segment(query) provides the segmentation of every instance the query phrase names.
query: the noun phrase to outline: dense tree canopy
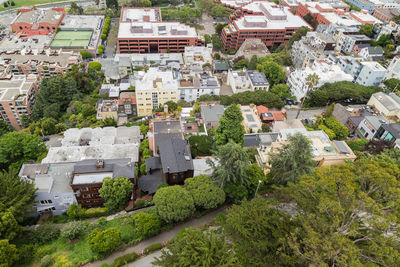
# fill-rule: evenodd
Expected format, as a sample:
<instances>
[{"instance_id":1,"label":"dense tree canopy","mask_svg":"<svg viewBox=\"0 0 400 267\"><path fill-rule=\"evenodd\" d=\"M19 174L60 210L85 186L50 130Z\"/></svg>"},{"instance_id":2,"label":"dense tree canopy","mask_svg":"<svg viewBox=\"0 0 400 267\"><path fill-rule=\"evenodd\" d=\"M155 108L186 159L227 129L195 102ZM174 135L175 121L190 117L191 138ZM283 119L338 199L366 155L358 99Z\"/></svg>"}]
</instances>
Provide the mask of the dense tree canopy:
<instances>
[{"instance_id":1,"label":"dense tree canopy","mask_svg":"<svg viewBox=\"0 0 400 267\"><path fill-rule=\"evenodd\" d=\"M104 205L110 209L122 209L126 203L129 198L129 196L132 192L134 186L128 178L124 177L120 177L112 178L108 177L103 180L102 186L99 190L100 195L105 201Z\"/></svg>"},{"instance_id":2,"label":"dense tree canopy","mask_svg":"<svg viewBox=\"0 0 400 267\"><path fill-rule=\"evenodd\" d=\"M11 244L9 244L8 240L2 239L4 240L0 240L0 266L8 267L9 266L13 266L13 265L18 258L18 251L15 245Z\"/></svg>"},{"instance_id":3,"label":"dense tree canopy","mask_svg":"<svg viewBox=\"0 0 400 267\"><path fill-rule=\"evenodd\" d=\"M300 133L297 133L288 137L288 143L283 144L283 145L275 150L271 151L269 158L270 171L273 178L272 178L275 183L284 185L290 182L295 182L298 177L302 175L311 173L314 168L316 164L313 160L313 157L311 143L309 139Z\"/></svg>"},{"instance_id":4,"label":"dense tree canopy","mask_svg":"<svg viewBox=\"0 0 400 267\"><path fill-rule=\"evenodd\" d=\"M12 126L6 121L4 120L0 120L0 137L5 134L14 130Z\"/></svg>"},{"instance_id":5,"label":"dense tree canopy","mask_svg":"<svg viewBox=\"0 0 400 267\"><path fill-rule=\"evenodd\" d=\"M217 146L223 145L227 143L231 140L236 143L242 145L244 144L244 134L245 132L243 124L242 126L243 117L240 109L237 104L232 104L227 107L222 115L219 120L218 125L215 131L215 141Z\"/></svg>"},{"instance_id":6,"label":"dense tree canopy","mask_svg":"<svg viewBox=\"0 0 400 267\"><path fill-rule=\"evenodd\" d=\"M140 212L132 216L137 234L142 238L147 238L156 235L160 232L161 228L161 224L160 220L157 215L144 212Z\"/></svg>"},{"instance_id":7,"label":"dense tree canopy","mask_svg":"<svg viewBox=\"0 0 400 267\"><path fill-rule=\"evenodd\" d=\"M88 242L90 246L91 250L97 253L102 254L108 253L116 249L119 244L120 244L121 240L121 231L115 228L109 228L103 231L96 228L92 231L88 237Z\"/></svg>"},{"instance_id":8,"label":"dense tree canopy","mask_svg":"<svg viewBox=\"0 0 400 267\"><path fill-rule=\"evenodd\" d=\"M284 84L276 84L270 88L270 92L275 94L282 98L287 98L291 97L290 89L288 85Z\"/></svg>"},{"instance_id":9,"label":"dense tree canopy","mask_svg":"<svg viewBox=\"0 0 400 267\"><path fill-rule=\"evenodd\" d=\"M196 177L186 179L184 183L185 189L192 195L196 208L205 209L210 209L215 208L224 203L225 199L225 195L224 191L211 181L210 177L205 175L195 176Z\"/></svg>"},{"instance_id":10,"label":"dense tree canopy","mask_svg":"<svg viewBox=\"0 0 400 267\"><path fill-rule=\"evenodd\" d=\"M198 156L207 156L211 155L211 150L213 147L213 138L208 135L194 135L189 138L189 140L190 148L192 157L194 158Z\"/></svg>"},{"instance_id":11,"label":"dense tree canopy","mask_svg":"<svg viewBox=\"0 0 400 267\"><path fill-rule=\"evenodd\" d=\"M201 19L202 13L200 9L192 8L191 8L187 6L182 6L184 7L176 8L163 8L161 9L162 17L163 21L177 21L177 20L183 23L187 23L197 21L195 20Z\"/></svg>"},{"instance_id":12,"label":"dense tree canopy","mask_svg":"<svg viewBox=\"0 0 400 267\"><path fill-rule=\"evenodd\" d=\"M371 38L373 37L373 26L374 25L366 23L368 24L364 24L360 27L359 34L362 34L367 36Z\"/></svg>"},{"instance_id":13,"label":"dense tree canopy","mask_svg":"<svg viewBox=\"0 0 400 267\"><path fill-rule=\"evenodd\" d=\"M271 61L265 61L260 64L257 65L257 70L260 72L264 72L268 81L271 87L272 85L278 84L286 80L286 73L283 69L282 66L275 62Z\"/></svg>"}]
</instances>

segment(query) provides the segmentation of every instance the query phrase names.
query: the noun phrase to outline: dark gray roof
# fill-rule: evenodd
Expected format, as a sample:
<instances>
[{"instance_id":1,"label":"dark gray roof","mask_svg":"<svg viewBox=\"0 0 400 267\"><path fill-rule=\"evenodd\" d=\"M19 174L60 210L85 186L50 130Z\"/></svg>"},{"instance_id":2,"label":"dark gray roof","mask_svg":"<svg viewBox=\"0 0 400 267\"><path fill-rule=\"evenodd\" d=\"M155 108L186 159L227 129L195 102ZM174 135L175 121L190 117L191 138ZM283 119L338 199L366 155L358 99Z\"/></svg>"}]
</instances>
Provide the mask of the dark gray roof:
<instances>
[{"instance_id":1,"label":"dark gray roof","mask_svg":"<svg viewBox=\"0 0 400 267\"><path fill-rule=\"evenodd\" d=\"M156 151L159 147L159 145L162 141L167 140L173 138L179 139L183 139L183 135L181 127L180 121L158 121L153 123L154 143L154 147Z\"/></svg>"},{"instance_id":2,"label":"dark gray roof","mask_svg":"<svg viewBox=\"0 0 400 267\"><path fill-rule=\"evenodd\" d=\"M129 158L124 159L105 159L104 162L103 168L96 168L96 159L89 159L80 161L75 164L74 169L74 174L95 173L108 172L112 172L114 178L119 177L136 178L136 172L134 166L131 162Z\"/></svg>"},{"instance_id":3,"label":"dark gray roof","mask_svg":"<svg viewBox=\"0 0 400 267\"><path fill-rule=\"evenodd\" d=\"M368 51L369 55L383 55L383 51L382 47L378 46L374 47L368 47Z\"/></svg>"},{"instance_id":4,"label":"dark gray roof","mask_svg":"<svg viewBox=\"0 0 400 267\"><path fill-rule=\"evenodd\" d=\"M280 133L271 132L269 133L263 133L245 134L244 137L244 146L247 147L255 146L259 146L260 144L269 146L271 143L277 141L279 134Z\"/></svg>"},{"instance_id":5,"label":"dark gray roof","mask_svg":"<svg viewBox=\"0 0 400 267\"><path fill-rule=\"evenodd\" d=\"M209 122L218 122L220 118L223 115L225 107L221 105L209 105L207 106L201 106L201 114L203 118L203 119L206 123Z\"/></svg>"},{"instance_id":6,"label":"dark gray roof","mask_svg":"<svg viewBox=\"0 0 400 267\"><path fill-rule=\"evenodd\" d=\"M160 143L159 147L160 153L161 162L164 173L175 173L184 172L189 170L193 170L193 163L191 155L189 146L185 140L179 139L167 139Z\"/></svg>"},{"instance_id":7,"label":"dark gray roof","mask_svg":"<svg viewBox=\"0 0 400 267\"><path fill-rule=\"evenodd\" d=\"M265 74L260 72L254 71L248 71L248 74L251 81L254 85L261 85L265 86L270 84L266 78Z\"/></svg>"},{"instance_id":8,"label":"dark gray roof","mask_svg":"<svg viewBox=\"0 0 400 267\"><path fill-rule=\"evenodd\" d=\"M157 170L161 168L161 162L159 157L153 157L146 159L146 168L147 172L150 172L152 170Z\"/></svg>"},{"instance_id":9,"label":"dark gray roof","mask_svg":"<svg viewBox=\"0 0 400 267\"><path fill-rule=\"evenodd\" d=\"M337 120L343 124L345 124L349 118L350 116L350 114L343 105L339 104L335 104L334 109L332 113L332 116L336 118Z\"/></svg>"},{"instance_id":10,"label":"dark gray roof","mask_svg":"<svg viewBox=\"0 0 400 267\"><path fill-rule=\"evenodd\" d=\"M364 116L351 116L350 118L349 116L349 121L351 121L354 125L358 127L360 123L364 120Z\"/></svg>"},{"instance_id":11,"label":"dark gray roof","mask_svg":"<svg viewBox=\"0 0 400 267\"><path fill-rule=\"evenodd\" d=\"M223 70L227 71L229 69L229 65L227 61L223 60L214 60L214 70L221 71L225 71Z\"/></svg>"},{"instance_id":12,"label":"dark gray roof","mask_svg":"<svg viewBox=\"0 0 400 267\"><path fill-rule=\"evenodd\" d=\"M399 139L400 137L400 123L392 123L390 124L382 124L382 127L387 131L391 133L389 134L392 134L394 138Z\"/></svg>"},{"instance_id":13,"label":"dark gray roof","mask_svg":"<svg viewBox=\"0 0 400 267\"><path fill-rule=\"evenodd\" d=\"M146 192L149 194L154 194L157 190L158 185L165 182L165 180L161 170L157 170L140 177L138 181L138 187L141 191Z\"/></svg>"}]
</instances>

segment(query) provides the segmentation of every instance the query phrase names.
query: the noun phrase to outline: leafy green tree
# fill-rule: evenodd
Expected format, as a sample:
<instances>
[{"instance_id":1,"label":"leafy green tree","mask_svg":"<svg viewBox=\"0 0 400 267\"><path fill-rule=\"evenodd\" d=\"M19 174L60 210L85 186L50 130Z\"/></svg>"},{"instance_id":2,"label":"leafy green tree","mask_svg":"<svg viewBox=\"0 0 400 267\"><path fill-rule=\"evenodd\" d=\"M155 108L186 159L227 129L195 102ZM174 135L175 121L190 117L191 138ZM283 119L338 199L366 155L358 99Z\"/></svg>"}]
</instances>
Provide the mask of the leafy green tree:
<instances>
[{"instance_id":1,"label":"leafy green tree","mask_svg":"<svg viewBox=\"0 0 400 267\"><path fill-rule=\"evenodd\" d=\"M61 229L61 237L68 240L73 240L79 238L84 232L87 228L87 226L85 222L81 221L74 221L76 222L71 222L70 224L66 226Z\"/></svg>"},{"instance_id":2,"label":"leafy green tree","mask_svg":"<svg viewBox=\"0 0 400 267\"><path fill-rule=\"evenodd\" d=\"M271 61L265 61L257 65L257 71L265 73L267 79L271 87L282 82L286 79L286 73L283 69L282 66L275 62Z\"/></svg>"},{"instance_id":3,"label":"leafy green tree","mask_svg":"<svg viewBox=\"0 0 400 267\"><path fill-rule=\"evenodd\" d=\"M0 137L9 132L10 132L14 131L13 127L7 122L3 120L0 120Z\"/></svg>"},{"instance_id":4,"label":"leafy green tree","mask_svg":"<svg viewBox=\"0 0 400 267\"><path fill-rule=\"evenodd\" d=\"M213 46L213 49L217 51L221 50L221 49L223 45L223 44L220 38L217 34L213 34L211 37Z\"/></svg>"},{"instance_id":5,"label":"leafy green tree","mask_svg":"<svg viewBox=\"0 0 400 267\"><path fill-rule=\"evenodd\" d=\"M89 68L95 69L96 71L100 71L102 66L100 62L94 61L93 61L89 63Z\"/></svg>"},{"instance_id":6,"label":"leafy green tree","mask_svg":"<svg viewBox=\"0 0 400 267\"><path fill-rule=\"evenodd\" d=\"M285 185L289 182L296 182L297 178L302 175L311 173L313 170L316 164L313 160L312 148L310 140L306 137L300 133L297 133L288 137L288 143L283 144L282 146L275 151L271 151L269 157L270 173L271 171L273 181L277 184Z\"/></svg>"},{"instance_id":7,"label":"leafy green tree","mask_svg":"<svg viewBox=\"0 0 400 267\"><path fill-rule=\"evenodd\" d=\"M219 187L224 188L228 182L232 183L246 185L248 184L248 179L246 171L249 161L248 155L246 151L239 145L231 141L224 145L218 147L214 154L214 159L217 161L215 162L209 159L208 158L207 163L213 168L212 179Z\"/></svg>"},{"instance_id":8,"label":"leafy green tree","mask_svg":"<svg viewBox=\"0 0 400 267\"><path fill-rule=\"evenodd\" d=\"M392 43L391 40L391 35L389 34L382 34L377 41L372 40L371 43L372 46L379 46L383 47L383 48Z\"/></svg>"},{"instance_id":9,"label":"leafy green tree","mask_svg":"<svg viewBox=\"0 0 400 267\"><path fill-rule=\"evenodd\" d=\"M168 110L171 112L176 111L178 107L177 103L173 101L168 101L163 104L168 106Z\"/></svg>"},{"instance_id":10,"label":"leafy green tree","mask_svg":"<svg viewBox=\"0 0 400 267\"><path fill-rule=\"evenodd\" d=\"M213 138L207 135L194 135L189 138L189 140L190 148L192 157L194 158L198 156L207 156L211 155L211 151L213 147Z\"/></svg>"},{"instance_id":11,"label":"leafy green tree","mask_svg":"<svg viewBox=\"0 0 400 267\"><path fill-rule=\"evenodd\" d=\"M257 66L258 59L256 55L253 55L250 60L249 64L248 65L248 69L251 70L256 70Z\"/></svg>"},{"instance_id":12,"label":"leafy green tree","mask_svg":"<svg viewBox=\"0 0 400 267\"><path fill-rule=\"evenodd\" d=\"M223 266L238 266L234 255L230 245L225 241L224 237L213 231L206 231L196 228L184 228L172 241L167 247L167 249L162 250L162 254L152 263L158 266L172 267L185 266L202 266L206 267Z\"/></svg>"},{"instance_id":13,"label":"leafy green tree","mask_svg":"<svg viewBox=\"0 0 400 267\"><path fill-rule=\"evenodd\" d=\"M211 9L210 14L212 17L223 18L228 18L230 15L232 11L231 9L221 4L216 4L218 3L214 4L212 8Z\"/></svg>"},{"instance_id":14,"label":"leafy green tree","mask_svg":"<svg viewBox=\"0 0 400 267\"><path fill-rule=\"evenodd\" d=\"M249 180L249 182L246 186L250 197L254 196L256 190L258 186L263 186L267 179L263 171L256 163L249 165L246 170L246 174Z\"/></svg>"},{"instance_id":15,"label":"leafy green tree","mask_svg":"<svg viewBox=\"0 0 400 267\"><path fill-rule=\"evenodd\" d=\"M223 23L219 23L215 25L215 29L217 34L220 35L221 35L221 33L223 29L224 28L229 24Z\"/></svg>"},{"instance_id":16,"label":"leafy green tree","mask_svg":"<svg viewBox=\"0 0 400 267\"><path fill-rule=\"evenodd\" d=\"M272 131L270 127L269 128L268 124L264 123L263 125L262 123L262 130L261 128L262 132L266 133L267 132L271 132Z\"/></svg>"},{"instance_id":17,"label":"leafy green tree","mask_svg":"<svg viewBox=\"0 0 400 267\"><path fill-rule=\"evenodd\" d=\"M192 195L196 208L206 209L210 209L215 208L224 203L225 199L225 194L223 190L213 183L210 177L205 175L201 175L191 178L185 179L184 185L185 189Z\"/></svg>"},{"instance_id":18,"label":"leafy green tree","mask_svg":"<svg viewBox=\"0 0 400 267\"><path fill-rule=\"evenodd\" d=\"M252 200L243 202L241 205L234 205L227 210L227 214L226 221L224 225L224 231L228 239L232 242L235 253L241 266L266 266L266 263L270 263L275 266L294 266L292 259L293 253L286 243L286 238L290 235L292 228L289 215L275 207L275 203L261 198L256 198Z\"/></svg>"},{"instance_id":19,"label":"leafy green tree","mask_svg":"<svg viewBox=\"0 0 400 267\"><path fill-rule=\"evenodd\" d=\"M230 182L228 182L225 187L224 189L225 195L226 193L226 198L228 202L236 204L240 204L242 201L247 199L249 195L249 193L245 185L237 184Z\"/></svg>"},{"instance_id":20,"label":"leafy green tree","mask_svg":"<svg viewBox=\"0 0 400 267\"><path fill-rule=\"evenodd\" d=\"M116 9L118 9L118 1L116 0L106 0L106 4L107 8Z\"/></svg>"},{"instance_id":21,"label":"leafy green tree","mask_svg":"<svg viewBox=\"0 0 400 267\"><path fill-rule=\"evenodd\" d=\"M290 90L289 86L285 84L275 84L275 85L271 87L270 92L275 94L279 96L281 98L287 98L291 97Z\"/></svg>"},{"instance_id":22,"label":"leafy green tree","mask_svg":"<svg viewBox=\"0 0 400 267\"><path fill-rule=\"evenodd\" d=\"M39 136L28 134L21 132L10 132L0 137L0 163L1 169L6 170L10 168L15 168L19 170L23 163L32 160L36 160L38 156L47 151L45 144L43 142Z\"/></svg>"},{"instance_id":23,"label":"leafy green tree","mask_svg":"<svg viewBox=\"0 0 400 267\"><path fill-rule=\"evenodd\" d=\"M326 118L325 119L325 125L335 133L336 138L341 139L342 139L346 138L349 134L348 128L342 124L335 118L331 116Z\"/></svg>"},{"instance_id":24,"label":"leafy green tree","mask_svg":"<svg viewBox=\"0 0 400 267\"><path fill-rule=\"evenodd\" d=\"M366 23L368 24L363 24L360 28L359 32L357 33L365 35L371 38L373 37L373 26L374 25Z\"/></svg>"},{"instance_id":25,"label":"leafy green tree","mask_svg":"<svg viewBox=\"0 0 400 267\"><path fill-rule=\"evenodd\" d=\"M10 242L6 239L2 239L4 240L0 240L0 266L8 267L9 266L13 266L13 264L17 261L18 257L18 251L15 245L8 243Z\"/></svg>"},{"instance_id":26,"label":"leafy green tree","mask_svg":"<svg viewBox=\"0 0 400 267\"><path fill-rule=\"evenodd\" d=\"M244 144L244 134L245 132L243 124L242 126L243 117L240 109L238 105L232 104L227 107L224 112L222 116L220 117L218 125L215 131L215 141L217 146L223 145L227 143L231 140L236 143L242 145Z\"/></svg>"},{"instance_id":27,"label":"leafy green tree","mask_svg":"<svg viewBox=\"0 0 400 267\"><path fill-rule=\"evenodd\" d=\"M140 3L141 7L151 7L152 5L151 1L149 0L140 0Z\"/></svg>"},{"instance_id":28,"label":"leafy green tree","mask_svg":"<svg viewBox=\"0 0 400 267\"><path fill-rule=\"evenodd\" d=\"M144 124L143 124L141 125L140 126L140 130L144 137L145 136L146 136L149 130L149 126Z\"/></svg>"},{"instance_id":29,"label":"leafy green tree","mask_svg":"<svg viewBox=\"0 0 400 267\"><path fill-rule=\"evenodd\" d=\"M204 37L206 45L207 44L211 43L212 42L211 37L209 34L205 34Z\"/></svg>"},{"instance_id":30,"label":"leafy green tree","mask_svg":"<svg viewBox=\"0 0 400 267\"><path fill-rule=\"evenodd\" d=\"M309 24L315 29L316 29L318 25L318 21L314 19L312 15L310 14L312 13L308 13L303 17L305 21Z\"/></svg>"},{"instance_id":31,"label":"leafy green tree","mask_svg":"<svg viewBox=\"0 0 400 267\"><path fill-rule=\"evenodd\" d=\"M91 58L92 56L93 55L89 52L85 51L80 51L80 53L83 59L84 57L84 59L87 58Z\"/></svg>"},{"instance_id":32,"label":"leafy green tree","mask_svg":"<svg viewBox=\"0 0 400 267\"><path fill-rule=\"evenodd\" d=\"M400 91L399 85L400 87L400 80L395 78L390 78L392 79L388 79L384 81L385 86L393 91L395 89L399 89Z\"/></svg>"},{"instance_id":33,"label":"leafy green tree","mask_svg":"<svg viewBox=\"0 0 400 267\"><path fill-rule=\"evenodd\" d=\"M145 212L141 212L134 214L132 217L134 221L135 229L137 233L142 239L157 235L160 232L161 228L161 224L160 220L158 216L154 214L150 214Z\"/></svg>"},{"instance_id":34,"label":"leafy green tree","mask_svg":"<svg viewBox=\"0 0 400 267\"><path fill-rule=\"evenodd\" d=\"M303 26L299 28L296 31L289 40L288 44L287 45L287 49L290 50L294 42L298 41L304 36L306 36L307 32L311 31L310 30L310 28Z\"/></svg>"},{"instance_id":35,"label":"leafy green tree","mask_svg":"<svg viewBox=\"0 0 400 267\"><path fill-rule=\"evenodd\" d=\"M31 240L35 243L44 244L54 240L58 238L60 234L60 229L56 226L50 223L42 223L35 229L31 235Z\"/></svg>"},{"instance_id":36,"label":"leafy green tree","mask_svg":"<svg viewBox=\"0 0 400 267\"><path fill-rule=\"evenodd\" d=\"M90 247L92 251L101 254L105 254L114 251L120 243L121 241L121 231L116 228L109 228L103 231L96 228L89 234L88 238L88 242Z\"/></svg>"},{"instance_id":37,"label":"leafy green tree","mask_svg":"<svg viewBox=\"0 0 400 267\"><path fill-rule=\"evenodd\" d=\"M194 202L192 197L188 191L177 185L175 186L165 187L158 189L154 196L153 201L155 205L156 211L158 215L163 221L168 223L181 221L191 216L195 210Z\"/></svg>"},{"instance_id":38,"label":"leafy green tree","mask_svg":"<svg viewBox=\"0 0 400 267\"><path fill-rule=\"evenodd\" d=\"M249 64L249 60L245 58L243 59L241 59L236 62L233 66L233 69L237 70L240 69L248 68Z\"/></svg>"},{"instance_id":39,"label":"leafy green tree","mask_svg":"<svg viewBox=\"0 0 400 267\"><path fill-rule=\"evenodd\" d=\"M100 195L105 201L105 206L110 209L122 209L128 200L130 195L133 190L133 184L128 178L124 177L120 177L112 178L108 177L103 180L102 186L99 190Z\"/></svg>"}]
</instances>

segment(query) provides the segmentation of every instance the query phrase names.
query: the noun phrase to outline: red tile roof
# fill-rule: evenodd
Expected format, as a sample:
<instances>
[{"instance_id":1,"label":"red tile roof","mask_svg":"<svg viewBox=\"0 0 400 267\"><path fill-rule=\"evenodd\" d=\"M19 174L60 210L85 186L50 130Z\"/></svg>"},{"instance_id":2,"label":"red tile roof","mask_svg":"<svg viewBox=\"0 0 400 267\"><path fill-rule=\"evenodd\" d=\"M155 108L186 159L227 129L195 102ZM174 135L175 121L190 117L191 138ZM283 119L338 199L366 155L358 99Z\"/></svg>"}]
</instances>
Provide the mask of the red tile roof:
<instances>
[{"instance_id":1,"label":"red tile roof","mask_svg":"<svg viewBox=\"0 0 400 267\"><path fill-rule=\"evenodd\" d=\"M268 113L272 114L273 118L273 121L283 121L285 118L284 114L280 111L268 111L270 110L266 107L262 105L258 106L257 107L257 111L260 116L264 113Z\"/></svg>"}]
</instances>

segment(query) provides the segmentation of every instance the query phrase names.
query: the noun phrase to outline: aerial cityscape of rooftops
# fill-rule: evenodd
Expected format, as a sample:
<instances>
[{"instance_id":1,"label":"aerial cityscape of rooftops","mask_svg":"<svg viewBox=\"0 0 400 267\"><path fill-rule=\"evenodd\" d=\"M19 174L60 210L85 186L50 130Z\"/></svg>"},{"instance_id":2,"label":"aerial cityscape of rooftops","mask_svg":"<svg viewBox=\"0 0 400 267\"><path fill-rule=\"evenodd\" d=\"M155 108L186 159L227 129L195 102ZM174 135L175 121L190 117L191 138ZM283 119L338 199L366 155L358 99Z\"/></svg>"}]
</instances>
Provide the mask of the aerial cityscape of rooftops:
<instances>
[{"instance_id":1,"label":"aerial cityscape of rooftops","mask_svg":"<svg viewBox=\"0 0 400 267\"><path fill-rule=\"evenodd\" d=\"M79 0L69 1L47 0L0 0L0 266L144 266L240 266L400 266L400 53L400 0Z\"/></svg>"}]
</instances>

